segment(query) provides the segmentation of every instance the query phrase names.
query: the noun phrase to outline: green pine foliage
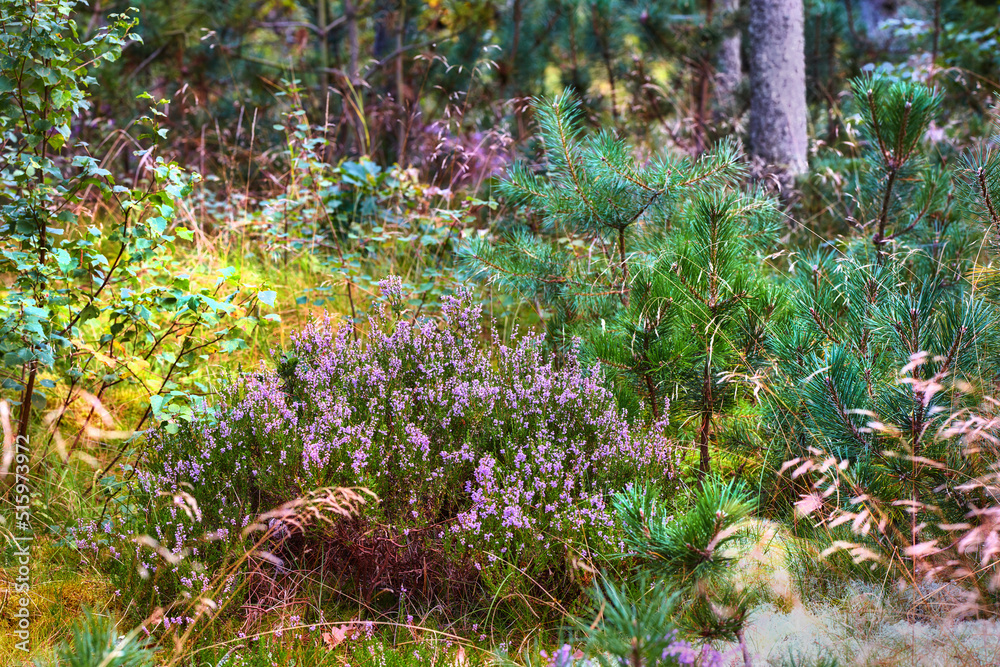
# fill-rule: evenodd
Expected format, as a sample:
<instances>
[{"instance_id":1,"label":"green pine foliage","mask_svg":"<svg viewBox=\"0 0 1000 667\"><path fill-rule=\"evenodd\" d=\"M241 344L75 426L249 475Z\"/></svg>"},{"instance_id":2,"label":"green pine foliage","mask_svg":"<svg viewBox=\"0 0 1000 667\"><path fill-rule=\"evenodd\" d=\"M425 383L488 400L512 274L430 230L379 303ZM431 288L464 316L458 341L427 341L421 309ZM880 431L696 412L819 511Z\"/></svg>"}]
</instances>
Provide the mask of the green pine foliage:
<instances>
[{"instance_id":1,"label":"green pine foliage","mask_svg":"<svg viewBox=\"0 0 1000 667\"><path fill-rule=\"evenodd\" d=\"M645 165L639 164L626 144L605 131L590 139L583 136L581 106L568 92L551 100L536 100L535 107L544 150L544 170L540 173L521 161L513 165L499 189L512 205L530 209L537 219L541 234L530 234L518 229L509 235L506 243L498 246L482 240L467 250L473 266L551 313L547 323L548 333L563 341L576 325L597 313L608 313L612 301L628 304L637 246L655 245L674 220L680 202L697 192L735 187L742 174L734 145L728 144L697 162L656 159Z\"/></svg>"},{"instance_id":2,"label":"green pine foliage","mask_svg":"<svg viewBox=\"0 0 1000 667\"><path fill-rule=\"evenodd\" d=\"M791 308L770 340L775 360L764 402L762 439L770 442L763 472L777 471L783 461L820 451L850 463L853 478L862 479L865 490L883 498L910 498L913 502L959 484L965 473L942 476L935 467L913 467L914 460L934 459L965 467L935 434L949 416L976 399L969 389L997 375L996 301L977 277L991 272L983 264L982 229L992 227L988 213L991 192L995 192L996 168L988 148L966 159L967 193L958 192L945 169L930 166L920 143L939 106L940 95L921 84L865 78L854 81L854 95L863 123L863 157L853 215L858 234L810 253L794 254L787 273ZM797 498L801 487L776 479L773 500ZM897 521L912 520L900 509Z\"/></svg>"},{"instance_id":3,"label":"green pine foliage","mask_svg":"<svg viewBox=\"0 0 1000 667\"><path fill-rule=\"evenodd\" d=\"M709 641L740 639L749 612L758 597L752 588L741 587L734 581L732 565L739 546L750 534L748 520L756 504L747 488L738 480L724 481L717 477L710 477L703 482L688 510L676 516L669 516L667 507L652 487L628 489L612 497L615 510L624 527L627 556L638 558L645 571L657 577L665 588L675 593L678 601L673 606L673 617L686 633Z\"/></svg>"},{"instance_id":4,"label":"green pine foliage","mask_svg":"<svg viewBox=\"0 0 1000 667\"><path fill-rule=\"evenodd\" d=\"M890 83L884 79L867 76L852 81L854 97L862 122L862 136L864 140L864 171L857 199L856 227L870 237L880 263L888 252L887 246L926 221L930 221L940 214L947 191L947 173L929 166L925 156L920 149L921 141L941 102L941 95L921 84L903 80Z\"/></svg>"},{"instance_id":5,"label":"green pine foliage","mask_svg":"<svg viewBox=\"0 0 1000 667\"><path fill-rule=\"evenodd\" d=\"M989 242L990 249L995 253L1000 249L1000 134L977 146L964 157L962 172L964 186L960 192L961 198L973 218L979 225ZM994 272L988 268L981 272L993 300L997 300L996 282Z\"/></svg>"},{"instance_id":6,"label":"green pine foliage","mask_svg":"<svg viewBox=\"0 0 1000 667\"><path fill-rule=\"evenodd\" d=\"M672 239L669 271L673 298L678 307L682 350L679 355L678 408L686 419L694 417L698 422L699 476L711 472L710 445L715 444L716 415L730 413L738 403L738 393L732 390L746 385L737 380L754 376L764 362L768 322L782 304L782 294L769 284L760 259L775 245L779 227L773 204L756 193L714 193L700 196L683 219L687 222Z\"/></svg>"},{"instance_id":7,"label":"green pine foliage","mask_svg":"<svg viewBox=\"0 0 1000 667\"><path fill-rule=\"evenodd\" d=\"M118 635L113 619L85 609L83 616L72 628L72 639L64 642L57 647L55 659L48 664L52 667L152 667L155 663L155 654L148 642L140 637L139 627L124 635ZM35 663L40 667L45 663Z\"/></svg>"},{"instance_id":8,"label":"green pine foliage","mask_svg":"<svg viewBox=\"0 0 1000 667\"><path fill-rule=\"evenodd\" d=\"M576 619L576 625L586 639L587 654L601 667L611 667L624 664L642 666L673 665L675 661L667 659L671 645L675 641L676 631L672 617L678 601L677 593L662 585L655 585L647 576L641 576L633 587L621 585L607 579L596 582L591 593L593 606L599 611L599 619L593 622L583 619Z\"/></svg>"},{"instance_id":9,"label":"green pine foliage","mask_svg":"<svg viewBox=\"0 0 1000 667\"><path fill-rule=\"evenodd\" d=\"M726 571L732 561L725 554L726 548L739 537L736 529L752 512L754 503L747 489L737 480L726 482L713 476L707 479L695 496L691 507L679 516L672 516L654 487L632 487L616 494L613 498L614 508L625 529L625 544L630 551L640 555L659 576L666 577L682 588L690 588L706 581L726 576Z\"/></svg>"},{"instance_id":10,"label":"green pine foliage","mask_svg":"<svg viewBox=\"0 0 1000 667\"><path fill-rule=\"evenodd\" d=\"M539 168L519 162L509 172L500 189L511 204L530 210L534 226L511 229L502 244L483 239L466 247L466 259L478 276L490 279L535 305L545 322L549 339L560 354L568 354L576 336L582 339L581 357L600 366L613 383L621 403L635 412L644 410L653 423L664 424L668 415L695 426L687 436L699 444L701 476L711 469L710 447L718 442L718 415L735 402L734 378L753 375L764 350L767 322L780 304L780 293L768 284L763 261L777 244L778 219L772 202L757 191L738 189L746 174L736 144L724 143L698 160L657 157L641 163L630 146L606 131L588 139L582 135L580 107L567 95L535 103L544 150L544 161Z\"/></svg>"}]
</instances>

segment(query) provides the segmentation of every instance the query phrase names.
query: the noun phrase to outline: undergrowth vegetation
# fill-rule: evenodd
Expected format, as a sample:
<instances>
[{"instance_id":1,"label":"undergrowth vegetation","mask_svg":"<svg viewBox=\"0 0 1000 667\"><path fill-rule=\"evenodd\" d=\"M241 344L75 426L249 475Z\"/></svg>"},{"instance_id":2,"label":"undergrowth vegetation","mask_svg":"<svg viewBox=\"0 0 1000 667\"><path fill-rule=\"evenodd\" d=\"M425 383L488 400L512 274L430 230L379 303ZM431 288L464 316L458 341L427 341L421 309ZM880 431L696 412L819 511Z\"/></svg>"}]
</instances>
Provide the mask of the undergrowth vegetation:
<instances>
[{"instance_id":1,"label":"undergrowth vegetation","mask_svg":"<svg viewBox=\"0 0 1000 667\"><path fill-rule=\"evenodd\" d=\"M295 337L275 368L246 373L225 384L211 409L173 433L164 430L150 436L146 457L131 494L118 499L121 512L111 511L73 531L76 547L96 561L111 559L126 578L116 584L135 593L152 586L151 602L167 606L182 592L203 596L215 583L215 564L240 547L250 517L323 487L360 486L377 497L349 522L299 537L282 557L284 568L318 570L318 575L346 577L355 587L344 592L377 607L394 606L401 597L419 606L470 612L491 597L505 601L501 610L509 614L527 599L557 595L561 600L580 585L572 572L621 545L605 490L654 476L669 488L677 461L660 423L651 430L633 427L594 373L586 373L577 362L556 368L540 337L526 336L509 346L499 342L483 348L481 308L469 303L469 296L446 297L441 322L412 323L400 279L383 280L384 301L375 307L368 331L355 341L353 327L320 320ZM134 535L148 535L171 554L200 556L160 565L146 544L130 545ZM155 573L144 586L136 578L139 570Z\"/></svg>"},{"instance_id":2,"label":"undergrowth vegetation","mask_svg":"<svg viewBox=\"0 0 1000 667\"><path fill-rule=\"evenodd\" d=\"M201 35L199 80L141 95L135 119L119 127L108 83L122 72L173 72L158 54L187 58L177 44L140 45L139 34L161 35L162 8L142 1L148 28L125 6L82 11L72 0L0 0L0 399L3 566L0 570L0 662L103 667L273 665L634 667L682 665L997 664L1000 660L1000 279L1000 140L996 132L996 29L969 31L962 23L995 15L975 3L945 2L864 28L839 3L807 2L812 171L796 181L743 154L745 90L721 87L713 62L740 37L744 11L681 1L638 14L628 3L514 3L516 29L464 40L501 10L482 3L343 3L341 19L326 14L335 3L282 3L256 13L235 1L233 32ZM259 75L245 99L217 87L217 58L274 67L265 56L293 52L280 76ZM443 44L407 42L414 20ZM553 30L549 63L530 58ZM301 55L314 37L323 44L314 60ZM268 92L259 116L245 101ZM370 41L374 60L357 62Z\"/></svg>"}]
</instances>

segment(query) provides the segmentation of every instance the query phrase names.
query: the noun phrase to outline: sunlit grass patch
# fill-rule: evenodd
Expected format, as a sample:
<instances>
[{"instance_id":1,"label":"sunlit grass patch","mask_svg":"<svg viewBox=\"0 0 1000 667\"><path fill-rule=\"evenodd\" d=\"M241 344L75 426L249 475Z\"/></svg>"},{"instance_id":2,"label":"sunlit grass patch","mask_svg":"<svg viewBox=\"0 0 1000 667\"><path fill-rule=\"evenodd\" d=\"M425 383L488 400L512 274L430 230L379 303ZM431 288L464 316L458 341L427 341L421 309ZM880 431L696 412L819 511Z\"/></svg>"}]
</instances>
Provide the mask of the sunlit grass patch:
<instances>
[{"instance_id":1,"label":"sunlit grass patch","mask_svg":"<svg viewBox=\"0 0 1000 667\"><path fill-rule=\"evenodd\" d=\"M6 610L0 619L0 656L15 656L28 662L34 659L47 659L51 654L52 647L68 638L68 628L81 617L84 609L104 610L117 607L125 598L120 595L124 592L114 590L109 580L92 569L78 570L72 553L66 558L66 550L54 546L51 540L41 539L32 547L30 592L20 593L15 587L16 567L7 567L0 570L0 599L6 600L5 606L12 612L15 600L26 595L30 602L30 651L26 654L14 648L20 640L14 633L16 622ZM14 559L4 558L8 563Z\"/></svg>"}]
</instances>

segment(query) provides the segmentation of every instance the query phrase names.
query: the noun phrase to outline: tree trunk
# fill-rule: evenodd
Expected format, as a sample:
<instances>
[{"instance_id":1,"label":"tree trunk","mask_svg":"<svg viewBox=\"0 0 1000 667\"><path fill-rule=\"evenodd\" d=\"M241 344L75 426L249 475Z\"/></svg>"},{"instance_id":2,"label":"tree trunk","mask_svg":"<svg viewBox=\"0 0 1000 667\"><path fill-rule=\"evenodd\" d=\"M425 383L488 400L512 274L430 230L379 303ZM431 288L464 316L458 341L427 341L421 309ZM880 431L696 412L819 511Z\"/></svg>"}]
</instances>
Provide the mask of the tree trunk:
<instances>
[{"instance_id":1,"label":"tree trunk","mask_svg":"<svg viewBox=\"0 0 1000 667\"><path fill-rule=\"evenodd\" d=\"M353 86L356 82L358 72L359 50L358 22L357 15L357 6L354 0L344 0L344 10L348 43L348 57L347 78Z\"/></svg>"},{"instance_id":2,"label":"tree trunk","mask_svg":"<svg viewBox=\"0 0 1000 667\"><path fill-rule=\"evenodd\" d=\"M707 140L707 110L709 94L709 85L713 75L709 55L698 58L694 68L698 71L695 79L693 95L695 112L694 145L694 156L698 157L705 151ZM707 0L705 18L706 24L711 25L714 17L714 0Z\"/></svg>"},{"instance_id":3,"label":"tree trunk","mask_svg":"<svg viewBox=\"0 0 1000 667\"><path fill-rule=\"evenodd\" d=\"M522 0L514 0L513 11L513 29L511 46L506 69L504 73L506 79L505 84L513 84L515 93L519 90L517 84L515 76L518 52L520 44L520 38L523 13Z\"/></svg>"},{"instance_id":4,"label":"tree trunk","mask_svg":"<svg viewBox=\"0 0 1000 667\"><path fill-rule=\"evenodd\" d=\"M933 11L932 55L931 60L932 72L933 77L933 69L936 64L939 52L939 48L941 29L941 0L935 0Z\"/></svg>"},{"instance_id":5,"label":"tree trunk","mask_svg":"<svg viewBox=\"0 0 1000 667\"><path fill-rule=\"evenodd\" d=\"M396 39L396 48L397 54L395 62L396 94L396 101L399 107L400 116L399 121L399 132L397 142L397 161L401 166L405 166L405 158L406 142L408 135L409 124L407 116L408 109L405 78L404 73L404 48L406 32L407 14L407 0L400 0L399 17Z\"/></svg>"},{"instance_id":6,"label":"tree trunk","mask_svg":"<svg viewBox=\"0 0 1000 667\"><path fill-rule=\"evenodd\" d=\"M882 49L887 47L892 35L890 30L883 29L881 25L884 21L896 17L898 13L898 0L858 0L857 5L859 17L864 29L865 35L871 44L877 48Z\"/></svg>"},{"instance_id":7,"label":"tree trunk","mask_svg":"<svg viewBox=\"0 0 1000 667\"><path fill-rule=\"evenodd\" d=\"M329 91L329 50L327 4L328 0L317 0L316 10L317 12L317 26L320 31L319 37L320 73L320 97L325 100Z\"/></svg>"},{"instance_id":8,"label":"tree trunk","mask_svg":"<svg viewBox=\"0 0 1000 667\"><path fill-rule=\"evenodd\" d=\"M807 168L807 113L805 88L804 35L804 16L802 0L750 0L750 18L749 35L751 43L750 81L751 93L750 144L752 153L788 177L803 173Z\"/></svg>"},{"instance_id":9,"label":"tree trunk","mask_svg":"<svg viewBox=\"0 0 1000 667\"><path fill-rule=\"evenodd\" d=\"M27 381L25 388L22 393L22 398L20 407L19 422L16 442L27 442L31 411L34 386L37 373L37 359L30 362Z\"/></svg>"},{"instance_id":10,"label":"tree trunk","mask_svg":"<svg viewBox=\"0 0 1000 667\"><path fill-rule=\"evenodd\" d=\"M742 627L736 634L741 650L744 663L744 667L752 667L752 662Z\"/></svg>"},{"instance_id":11,"label":"tree trunk","mask_svg":"<svg viewBox=\"0 0 1000 667\"><path fill-rule=\"evenodd\" d=\"M742 79L741 49L742 42L740 29L736 29L733 33L728 36L721 42L717 56L716 97L721 107L728 109L733 107L735 100L735 94ZM739 11L739 0L721 0L720 10L723 20L727 22L732 20L732 15Z\"/></svg>"}]
</instances>

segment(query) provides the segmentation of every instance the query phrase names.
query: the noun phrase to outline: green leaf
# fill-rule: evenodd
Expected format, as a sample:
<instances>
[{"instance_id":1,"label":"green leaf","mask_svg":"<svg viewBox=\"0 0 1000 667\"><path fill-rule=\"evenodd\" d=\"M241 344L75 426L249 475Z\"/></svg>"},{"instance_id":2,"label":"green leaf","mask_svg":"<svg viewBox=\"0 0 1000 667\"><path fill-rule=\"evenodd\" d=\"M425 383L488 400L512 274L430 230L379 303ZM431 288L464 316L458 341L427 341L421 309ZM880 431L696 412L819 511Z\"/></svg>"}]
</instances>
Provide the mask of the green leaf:
<instances>
[{"instance_id":1,"label":"green leaf","mask_svg":"<svg viewBox=\"0 0 1000 667\"><path fill-rule=\"evenodd\" d=\"M56 259L57 263L62 271L66 271L72 268L75 263L72 256L63 248L58 248L53 251L53 255Z\"/></svg>"},{"instance_id":2,"label":"green leaf","mask_svg":"<svg viewBox=\"0 0 1000 667\"><path fill-rule=\"evenodd\" d=\"M44 319L48 317L49 313L49 309L25 305L23 308L24 313L30 317Z\"/></svg>"},{"instance_id":3,"label":"green leaf","mask_svg":"<svg viewBox=\"0 0 1000 667\"><path fill-rule=\"evenodd\" d=\"M275 291L267 290L269 291L263 291L258 293L258 299L262 302L269 306L274 307L277 294Z\"/></svg>"},{"instance_id":4,"label":"green leaf","mask_svg":"<svg viewBox=\"0 0 1000 667\"><path fill-rule=\"evenodd\" d=\"M159 236L163 234L167 227L168 221L162 217L156 216L148 219L147 223L155 235Z\"/></svg>"},{"instance_id":5,"label":"green leaf","mask_svg":"<svg viewBox=\"0 0 1000 667\"><path fill-rule=\"evenodd\" d=\"M93 303L88 303L81 312L77 325L81 325L88 321L97 317L100 315L100 310L93 305Z\"/></svg>"},{"instance_id":6,"label":"green leaf","mask_svg":"<svg viewBox=\"0 0 1000 667\"><path fill-rule=\"evenodd\" d=\"M166 397L159 395L154 395L150 397L150 407L154 415L159 418L162 409L166 401Z\"/></svg>"},{"instance_id":7,"label":"green leaf","mask_svg":"<svg viewBox=\"0 0 1000 667\"><path fill-rule=\"evenodd\" d=\"M42 393L36 390L32 392L31 401L32 408L37 411L41 411L44 410L47 404L47 397Z\"/></svg>"}]
</instances>

